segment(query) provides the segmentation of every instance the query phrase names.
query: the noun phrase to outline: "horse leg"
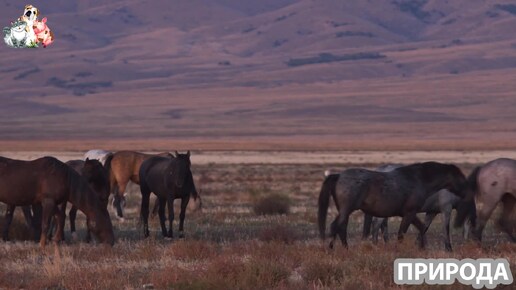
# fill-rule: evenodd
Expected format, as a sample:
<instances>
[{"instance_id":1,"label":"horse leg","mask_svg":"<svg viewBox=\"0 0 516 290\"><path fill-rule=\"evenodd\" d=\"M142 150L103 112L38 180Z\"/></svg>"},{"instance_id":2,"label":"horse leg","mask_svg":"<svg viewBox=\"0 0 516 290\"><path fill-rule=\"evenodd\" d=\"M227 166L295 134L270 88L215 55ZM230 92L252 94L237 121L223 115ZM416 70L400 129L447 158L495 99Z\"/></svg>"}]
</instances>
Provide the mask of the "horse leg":
<instances>
[{"instance_id":1,"label":"horse leg","mask_svg":"<svg viewBox=\"0 0 516 290\"><path fill-rule=\"evenodd\" d=\"M141 186L142 201L141 202L141 212L140 212L143 223L143 228L144 236L146 239L149 235L148 220L149 212L149 208L150 190L148 190L146 186L142 183Z\"/></svg>"},{"instance_id":2,"label":"horse leg","mask_svg":"<svg viewBox=\"0 0 516 290\"><path fill-rule=\"evenodd\" d=\"M33 220L34 236L34 241L38 242L40 239L41 234L42 218L42 208L41 204L37 203L39 204L33 204L32 207L33 216L32 214Z\"/></svg>"},{"instance_id":3,"label":"horse leg","mask_svg":"<svg viewBox=\"0 0 516 290\"><path fill-rule=\"evenodd\" d=\"M41 247L45 247L47 240L52 217L54 214L56 210L56 205L53 199L46 198L41 202L42 210L42 228L40 241L40 245Z\"/></svg>"},{"instance_id":4,"label":"horse leg","mask_svg":"<svg viewBox=\"0 0 516 290\"><path fill-rule=\"evenodd\" d=\"M25 220L27 224L31 229L32 236L36 238L34 239L39 239L39 232L38 227L36 223L36 217L37 216L33 215L31 208L32 210L33 206L23 206L22 209Z\"/></svg>"},{"instance_id":5,"label":"horse leg","mask_svg":"<svg viewBox=\"0 0 516 290\"><path fill-rule=\"evenodd\" d=\"M33 223L34 223L31 210L31 206L22 206L23 215L27 225L33 230Z\"/></svg>"},{"instance_id":6,"label":"horse leg","mask_svg":"<svg viewBox=\"0 0 516 290\"><path fill-rule=\"evenodd\" d=\"M388 218L384 218L384 222L383 220L381 227L384 241L386 244L388 241Z\"/></svg>"},{"instance_id":7,"label":"horse leg","mask_svg":"<svg viewBox=\"0 0 516 290\"><path fill-rule=\"evenodd\" d=\"M367 239L369 237L371 230L371 226L373 221L373 217L372 215L364 214L364 220L362 238L363 240Z\"/></svg>"},{"instance_id":8,"label":"horse leg","mask_svg":"<svg viewBox=\"0 0 516 290\"><path fill-rule=\"evenodd\" d=\"M4 241L8 241L9 239L8 237L10 225L11 225L14 213L14 211L16 207L12 205L8 205L7 208L5 215L5 222L3 234L3 239Z\"/></svg>"},{"instance_id":9,"label":"horse leg","mask_svg":"<svg viewBox=\"0 0 516 290\"><path fill-rule=\"evenodd\" d=\"M512 214L516 200L515 198L507 196L502 199L503 207L502 213L500 218L499 221L499 225L503 231L507 234L511 242L516 242L516 238L513 233L514 228L511 223L510 218Z\"/></svg>"},{"instance_id":10,"label":"horse leg","mask_svg":"<svg viewBox=\"0 0 516 290\"><path fill-rule=\"evenodd\" d=\"M331 226L331 230L332 240L330 243L330 248L333 248L333 244L337 234L338 234L344 247L348 249L347 234L347 229L349 218L350 213L349 211L341 210L341 211L337 217L334 221Z\"/></svg>"},{"instance_id":11,"label":"horse leg","mask_svg":"<svg viewBox=\"0 0 516 290\"><path fill-rule=\"evenodd\" d=\"M381 218L375 217L373 218L372 235L372 240L374 244L377 244L378 242L378 234L382 225L383 225L386 220L386 218Z\"/></svg>"},{"instance_id":12,"label":"horse leg","mask_svg":"<svg viewBox=\"0 0 516 290\"><path fill-rule=\"evenodd\" d=\"M73 239L77 239L76 227L75 222L77 213L77 209L73 204L69 212L70 228L71 234Z\"/></svg>"},{"instance_id":13,"label":"horse leg","mask_svg":"<svg viewBox=\"0 0 516 290\"><path fill-rule=\"evenodd\" d=\"M496 202L489 202L491 203L484 202L484 203L480 210L477 211L477 217L476 226L474 230L472 231L473 237L477 242L481 242L483 229L484 229L489 218L496 207Z\"/></svg>"},{"instance_id":14,"label":"horse leg","mask_svg":"<svg viewBox=\"0 0 516 290\"><path fill-rule=\"evenodd\" d=\"M130 180L123 180L123 181L119 183L118 190L119 188L118 194L117 213L119 213L120 218L123 218L124 216L125 204L126 206L125 194L126 188L129 181Z\"/></svg>"},{"instance_id":15,"label":"horse leg","mask_svg":"<svg viewBox=\"0 0 516 290\"><path fill-rule=\"evenodd\" d=\"M173 238L173 222L175 213L174 212L174 208L173 204L174 202L174 198L172 194L168 194L167 197L166 202L168 207L169 229L168 236L171 238Z\"/></svg>"},{"instance_id":16,"label":"horse leg","mask_svg":"<svg viewBox=\"0 0 516 290\"><path fill-rule=\"evenodd\" d=\"M166 199L164 198L158 197L159 203L158 201L159 206L158 211L159 220L162 232L163 237L168 237L168 235L165 220L165 215Z\"/></svg>"},{"instance_id":17,"label":"horse leg","mask_svg":"<svg viewBox=\"0 0 516 290\"><path fill-rule=\"evenodd\" d=\"M54 238L54 243L58 243L62 241L64 241L64 227L66 215L65 213L66 209L67 202L65 201L60 207L58 206L57 205L55 213L56 227L57 227L56 232Z\"/></svg>"},{"instance_id":18,"label":"horse leg","mask_svg":"<svg viewBox=\"0 0 516 290\"><path fill-rule=\"evenodd\" d=\"M426 213L425 216L425 235L428 230L434 218L436 217L437 213Z\"/></svg>"},{"instance_id":19,"label":"horse leg","mask_svg":"<svg viewBox=\"0 0 516 290\"><path fill-rule=\"evenodd\" d=\"M404 234L407 232L408 228L412 222L412 220L416 217L416 213L415 212L411 212L406 214L402 217L402 221L401 221L398 233L398 240L399 242L403 241L404 237Z\"/></svg>"},{"instance_id":20,"label":"horse leg","mask_svg":"<svg viewBox=\"0 0 516 290\"><path fill-rule=\"evenodd\" d=\"M181 211L179 217L180 218L179 225L179 238L184 238L184 222L186 214L186 209L188 205L189 201L189 197L183 197L181 201Z\"/></svg>"},{"instance_id":21,"label":"horse leg","mask_svg":"<svg viewBox=\"0 0 516 290\"><path fill-rule=\"evenodd\" d=\"M444 216L444 225L443 223L444 229L443 227L445 238L445 250L449 252L453 251L452 250L450 235L450 226L451 212L452 210L451 205L448 209L447 207L443 212Z\"/></svg>"},{"instance_id":22,"label":"horse leg","mask_svg":"<svg viewBox=\"0 0 516 290\"><path fill-rule=\"evenodd\" d=\"M151 213L151 219L153 219L158 213L159 208L160 204L158 197L155 201L153 209Z\"/></svg>"},{"instance_id":23,"label":"horse leg","mask_svg":"<svg viewBox=\"0 0 516 290\"><path fill-rule=\"evenodd\" d=\"M421 249L424 249L425 247L426 242L425 231L425 226L417 216L418 215L414 215L413 220L412 218L411 224L412 224L419 230L419 234L418 238L420 245L419 245Z\"/></svg>"}]
</instances>

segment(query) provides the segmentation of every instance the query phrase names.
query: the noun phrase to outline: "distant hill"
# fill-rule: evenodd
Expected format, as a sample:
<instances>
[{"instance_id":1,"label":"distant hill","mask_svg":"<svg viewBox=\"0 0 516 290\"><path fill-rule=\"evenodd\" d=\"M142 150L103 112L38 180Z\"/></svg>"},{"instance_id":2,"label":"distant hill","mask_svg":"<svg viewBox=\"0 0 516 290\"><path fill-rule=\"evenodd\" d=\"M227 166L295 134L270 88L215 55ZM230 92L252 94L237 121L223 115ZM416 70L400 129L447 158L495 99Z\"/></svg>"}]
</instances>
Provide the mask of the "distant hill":
<instances>
[{"instance_id":1,"label":"distant hill","mask_svg":"<svg viewBox=\"0 0 516 290\"><path fill-rule=\"evenodd\" d=\"M163 138L276 139L301 138L310 142L325 138L338 142L342 140L418 140L425 138L450 141L478 139L493 133L504 145L514 142L516 71L516 5L511 1L453 0L378 0L356 1L328 0L212 0L80 1L47 0L36 4L56 36L56 42L49 48L16 50L0 45L0 131L3 139L50 138ZM0 23L3 27L23 12L17 1L5 0L0 5Z\"/></svg>"}]
</instances>

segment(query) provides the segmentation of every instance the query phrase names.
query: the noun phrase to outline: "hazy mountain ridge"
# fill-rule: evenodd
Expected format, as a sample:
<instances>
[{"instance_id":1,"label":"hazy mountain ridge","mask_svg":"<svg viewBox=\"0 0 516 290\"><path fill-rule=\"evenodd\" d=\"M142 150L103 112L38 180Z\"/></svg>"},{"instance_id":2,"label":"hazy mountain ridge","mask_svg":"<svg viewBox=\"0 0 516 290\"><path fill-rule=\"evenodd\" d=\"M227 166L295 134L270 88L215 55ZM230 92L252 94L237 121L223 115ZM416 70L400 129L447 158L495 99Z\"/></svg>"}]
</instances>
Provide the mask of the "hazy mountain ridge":
<instances>
[{"instance_id":1,"label":"hazy mountain ridge","mask_svg":"<svg viewBox=\"0 0 516 290\"><path fill-rule=\"evenodd\" d=\"M171 129L170 135L192 136L203 133L212 136L237 135L283 135L302 122L310 135L318 131L313 122L345 123L356 124L347 128L354 133L362 115L371 125L370 132L398 132L399 124L430 122L435 130L448 124L461 124L466 121L493 120L487 127L507 130L506 122L512 118L505 111L515 102L510 97L515 88L511 81L516 70L516 5L510 1L452 0L378 0L356 1L320 0L272 0L112 1L77 1L51 0L35 4L56 34L56 43L47 49L15 50L0 46L1 113L0 128L4 128L5 138L18 138L28 135L103 136L116 128L118 137L151 135ZM5 25L21 13L23 8L9 0L0 4L0 17ZM464 98L472 98L474 102L462 108L446 104L461 103ZM270 122L277 125L278 132L268 132L262 128ZM146 124L160 124L144 134L138 127ZM34 123L49 124L53 128L41 133ZM328 134L349 134L335 124ZM410 126L404 134L421 134L420 130ZM437 93L429 84L452 89ZM484 96L489 96L494 103L478 105ZM63 115L70 124L62 125L57 115ZM439 103L438 107L429 107L429 99ZM274 109L279 101L284 102L281 109Z\"/></svg>"}]
</instances>

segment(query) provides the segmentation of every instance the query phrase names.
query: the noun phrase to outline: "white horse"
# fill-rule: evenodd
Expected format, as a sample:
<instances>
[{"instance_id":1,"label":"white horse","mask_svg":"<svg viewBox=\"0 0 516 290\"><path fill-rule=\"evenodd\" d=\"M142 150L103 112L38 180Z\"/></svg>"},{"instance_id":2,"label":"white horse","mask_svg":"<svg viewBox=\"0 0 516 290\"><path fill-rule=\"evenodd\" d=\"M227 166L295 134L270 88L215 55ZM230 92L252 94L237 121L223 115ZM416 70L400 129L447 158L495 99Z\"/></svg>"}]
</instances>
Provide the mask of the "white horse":
<instances>
[{"instance_id":1,"label":"white horse","mask_svg":"<svg viewBox=\"0 0 516 290\"><path fill-rule=\"evenodd\" d=\"M113 154L112 152L104 150L98 149L93 149L95 150L90 150L85 153L84 155L84 159L94 159L99 160L104 166L108 157Z\"/></svg>"}]
</instances>

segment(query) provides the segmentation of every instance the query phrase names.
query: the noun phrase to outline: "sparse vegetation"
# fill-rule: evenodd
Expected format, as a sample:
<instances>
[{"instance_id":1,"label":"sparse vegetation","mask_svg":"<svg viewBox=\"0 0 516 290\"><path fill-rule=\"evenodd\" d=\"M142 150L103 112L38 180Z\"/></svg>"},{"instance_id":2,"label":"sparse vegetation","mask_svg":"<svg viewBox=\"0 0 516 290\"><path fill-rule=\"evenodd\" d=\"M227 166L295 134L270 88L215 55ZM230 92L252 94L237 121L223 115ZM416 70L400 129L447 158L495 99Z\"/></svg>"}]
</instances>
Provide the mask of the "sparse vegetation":
<instances>
[{"instance_id":1,"label":"sparse vegetation","mask_svg":"<svg viewBox=\"0 0 516 290\"><path fill-rule=\"evenodd\" d=\"M399 289L392 280L392 266L396 257L443 258L509 258L513 272L516 268L516 246L508 242L490 223L485 234L485 248L478 248L472 243L462 241L460 230L453 231L454 253L442 252L441 230L438 217L430 228L428 236L429 250L421 251L416 244L416 232L410 229L403 244L397 243L393 237L389 243L375 246L369 241L360 241L361 214L352 215L349 231L351 249L345 250L338 243L334 251L327 250L327 244L319 241L315 222L317 197L324 168L343 168L353 166L376 167L375 163L353 164L272 164L194 165L195 176L204 180L197 185L203 189L205 206L202 213L188 214L185 225L186 239L165 240L161 238L157 219L151 220L151 227L154 231L149 239L143 239L140 233L138 192L128 195L127 217L124 223L113 220L118 241L112 249L76 241L70 241L55 248L51 245L42 251L36 243L20 241L15 231L25 230L21 213L18 209L10 236L18 242L0 243L0 288L15 289L143 289L192 289ZM290 215L258 216L252 211L255 199L279 192L288 193L290 203ZM85 236L84 216L78 214L79 239ZM391 236L395 235L397 224L394 218L391 224ZM468 173L476 164L468 164L462 167ZM329 215L335 216L336 212L332 204ZM468 289L453 284L453 289Z\"/></svg>"},{"instance_id":2,"label":"sparse vegetation","mask_svg":"<svg viewBox=\"0 0 516 290\"><path fill-rule=\"evenodd\" d=\"M290 211L290 206L292 202L288 195L275 193L272 193L262 197L258 197L254 204L253 209L256 214L261 215L288 214Z\"/></svg>"}]
</instances>

